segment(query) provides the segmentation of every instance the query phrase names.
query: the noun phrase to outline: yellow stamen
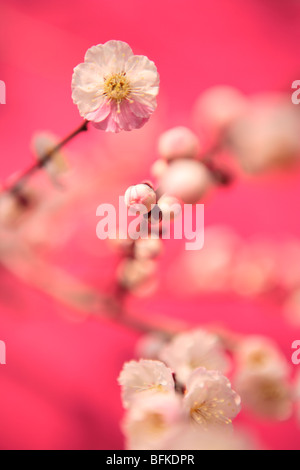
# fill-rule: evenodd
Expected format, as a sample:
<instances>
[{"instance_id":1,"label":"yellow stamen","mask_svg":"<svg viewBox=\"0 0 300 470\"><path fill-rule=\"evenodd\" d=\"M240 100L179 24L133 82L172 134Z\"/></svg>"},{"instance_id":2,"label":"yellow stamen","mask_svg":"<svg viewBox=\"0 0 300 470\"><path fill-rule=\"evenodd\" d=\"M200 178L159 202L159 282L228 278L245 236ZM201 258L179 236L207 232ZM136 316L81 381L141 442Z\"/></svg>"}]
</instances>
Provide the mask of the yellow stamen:
<instances>
[{"instance_id":1,"label":"yellow stamen","mask_svg":"<svg viewBox=\"0 0 300 470\"><path fill-rule=\"evenodd\" d=\"M118 105L125 99L127 98L131 90L130 87L130 83L127 77L125 71L120 73L115 73L104 79L104 94L108 99L116 101Z\"/></svg>"}]
</instances>

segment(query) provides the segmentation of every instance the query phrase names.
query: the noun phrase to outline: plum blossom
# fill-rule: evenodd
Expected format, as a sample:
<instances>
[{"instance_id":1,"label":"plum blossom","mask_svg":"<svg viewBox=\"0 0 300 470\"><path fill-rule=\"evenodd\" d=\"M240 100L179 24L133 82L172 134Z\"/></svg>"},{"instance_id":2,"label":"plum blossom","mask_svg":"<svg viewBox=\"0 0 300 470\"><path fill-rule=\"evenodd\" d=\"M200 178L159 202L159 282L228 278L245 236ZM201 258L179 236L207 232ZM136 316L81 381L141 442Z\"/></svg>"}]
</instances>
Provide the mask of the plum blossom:
<instances>
[{"instance_id":1,"label":"plum blossom","mask_svg":"<svg viewBox=\"0 0 300 470\"><path fill-rule=\"evenodd\" d=\"M156 332L158 333L149 333L141 337L138 341L135 349L137 357L142 357L145 359L152 359L158 360L161 349L165 346L167 339L167 335L162 333Z\"/></svg>"},{"instance_id":2,"label":"plum blossom","mask_svg":"<svg viewBox=\"0 0 300 470\"><path fill-rule=\"evenodd\" d=\"M242 340L235 351L235 356L238 366L241 370L248 370L254 372L263 372L268 373L269 371L276 370L276 374L280 374L285 378L288 374L290 369L286 359L282 353L280 352L275 343L268 338L261 336L249 336Z\"/></svg>"},{"instance_id":3,"label":"plum blossom","mask_svg":"<svg viewBox=\"0 0 300 470\"><path fill-rule=\"evenodd\" d=\"M163 445L160 449L171 450L253 450L259 448L258 443L249 435L239 429L229 433L222 427L204 430L200 427L190 426L190 424L183 424L175 435L169 436L164 440Z\"/></svg>"},{"instance_id":4,"label":"plum blossom","mask_svg":"<svg viewBox=\"0 0 300 470\"><path fill-rule=\"evenodd\" d=\"M131 407L128 411L123 422L123 431L126 437L126 448L129 450L151 450L164 448L164 442L172 441L179 431L184 420L184 416L180 398L174 394L167 393L163 394L141 396L135 399Z\"/></svg>"},{"instance_id":5,"label":"plum blossom","mask_svg":"<svg viewBox=\"0 0 300 470\"><path fill-rule=\"evenodd\" d=\"M237 363L237 368L235 380L235 385L242 398L245 408L248 408L257 414L271 419L284 420L290 416L292 408L291 392L289 382L289 376L290 368L286 359L276 346L270 339L260 336L251 336L242 340L234 352Z\"/></svg>"},{"instance_id":6,"label":"plum blossom","mask_svg":"<svg viewBox=\"0 0 300 470\"><path fill-rule=\"evenodd\" d=\"M292 104L289 95L268 93L254 97L249 108L231 127L229 131L229 139L230 145L237 160L242 168L246 173L255 174L262 173L270 170L290 168L295 163L299 161L300 145L298 137L300 129L300 122L299 113L296 106Z\"/></svg>"},{"instance_id":7,"label":"plum blossom","mask_svg":"<svg viewBox=\"0 0 300 470\"><path fill-rule=\"evenodd\" d=\"M72 97L74 102L78 107L81 116L87 120L92 121L95 127L110 132L130 131L143 126L157 107L156 99L159 89L159 76L155 64L146 57L134 55L128 44L121 41L112 40L92 47L86 52L84 62L75 67L72 80Z\"/></svg>"},{"instance_id":8,"label":"plum blossom","mask_svg":"<svg viewBox=\"0 0 300 470\"><path fill-rule=\"evenodd\" d=\"M243 406L256 414L266 418L281 421L286 420L291 416L292 410L292 395L290 386L287 379L275 370L271 371L253 371L245 370L238 373L235 379L235 386L242 399Z\"/></svg>"},{"instance_id":9,"label":"plum blossom","mask_svg":"<svg viewBox=\"0 0 300 470\"><path fill-rule=\"evenodd\" d=\"M174 337L169 344L164 347L160 353L160 359L166 363L176 374L176 378L180 383L185 384L192 372L199 367L204 367L209 370L218 370L222 372L226 371L228 367L228 359L220 344L218 338L214 335L199 329L194 331L179 334Z\"/></svg>"},{"instance_id":10,"label":"plum blossom","mask_svg":"<svg viewBox=\"0 0 300 470\"><path fill-rule=\"evenodd\" d=\"M122 260L117 271L117 277L118 281L123 288L136 294L150 290L155 289L157 284L156 274L157 270L157 265L155 261L151 259L134 259L129 258ZM140 292L141 287L142 291Z\"/></svg>"},{"instance_id":11,"label":"plum blossom","mask_svg":"<svg viewBox=\"0 0 300 470\"><path fill-rule=\"evenodd\" d=\"M205 429L215 426L231 425L232 421L240 411L241 407L241 400L238 394L232 390L229 380L217 371L209 371L203 368L198 368L193 373L188 380L186 384L186 393L184 399L184 407L194 421Z\"/></svg>"},{"instance_id":12,"label":"plum blossom","mask_svg":"<svg viewBox=\"0 0 300 470\"><path fill-rule=\"evenodd\" d=\"M139 362L135 361L131 361L125 364L119 376L118 381L122 388L122 399L125 408L128 408L132 403L136 396L146 392L153 394L158 393L175 393L173 376L171 371L166 365L159 361L147 360L140 360Z\"/></svg>"}]
</instances>

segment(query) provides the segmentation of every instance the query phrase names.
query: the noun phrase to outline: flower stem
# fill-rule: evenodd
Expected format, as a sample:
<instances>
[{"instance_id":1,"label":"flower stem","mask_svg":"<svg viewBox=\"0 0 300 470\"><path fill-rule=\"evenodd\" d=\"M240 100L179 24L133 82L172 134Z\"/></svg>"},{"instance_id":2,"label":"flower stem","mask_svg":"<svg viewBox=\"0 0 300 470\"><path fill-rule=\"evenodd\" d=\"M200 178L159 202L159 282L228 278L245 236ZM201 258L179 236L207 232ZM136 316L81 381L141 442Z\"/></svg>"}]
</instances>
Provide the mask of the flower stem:
<instances>
[{"instance_id":1,"label":"flower stem","mask_svg":"<svg viewBox=\"0 0 300 470\"><path fill-rule=\"evenodd\" d=\"M5 184L1 191L8 192L18 195L22 186L25 181L42 168L46 166L56 152L57 152L79 134L84 131L88 131L88 125L89 121L84 120L81 125L68 135L43 156L36 162L19 174L17 178L13 183L6 185Z\"/></svg>"}]
</instances>

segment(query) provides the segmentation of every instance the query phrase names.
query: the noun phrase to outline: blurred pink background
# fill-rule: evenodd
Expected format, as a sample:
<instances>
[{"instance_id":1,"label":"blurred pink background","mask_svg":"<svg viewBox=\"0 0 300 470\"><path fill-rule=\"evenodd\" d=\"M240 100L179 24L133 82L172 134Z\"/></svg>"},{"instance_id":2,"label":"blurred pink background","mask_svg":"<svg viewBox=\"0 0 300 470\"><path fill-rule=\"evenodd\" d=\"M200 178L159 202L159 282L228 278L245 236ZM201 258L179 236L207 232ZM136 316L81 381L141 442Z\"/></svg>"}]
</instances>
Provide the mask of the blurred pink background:
<instances>
[{"instance_id":1,"label":"blurred pink background","mask_svg":"<svg viewBox=\"0 0 300 470\"><path fill-rule=\"evenodd\" d=\"M192 108L200 92L213 85L224 84L236 86L246 93L289 89L293 81L300 78L300 3L296 0L179 0L142 2L138 0L106 2L99 0L72 1L0 0L0 77L7 85L7 104L0 107L0 181L31 163L30 140L36 130L49 130L63 137L81 122L78 111L71 101L70 85L73 67L82 61L86 50L91 46L114 38L128 42L136 54L144 54L155 61L162 78L157 112L143 130L123 135L107 136L93 130L90 135L81 135L68 148L71 164L81 152L89 165L89 154L99 154L99 165L104 181L94 206L90 208L90 219L84 236L92 240L98 252L94 258L77 249L80 232L64 255L64 264L78 276L86 277L95 283L112 278L113 267L107 245L95 239L96 205L116 199L128 185L150 176L148 169L156 156L156 140L160 132L174 125L192 126ZM124 361L133 358L138 335L114 324L89 318L84 322L70 321L68 309L34 289L24 285L10 274L1 273L0 337L7 345L7 365L0 367L0 449L122 449L123 439L119 424L123 413L116 379ZM244 238L258 233L276 239L286 236L300 237L300 171L281 177L263 177L235 183L230 189L217 190L205 205L206 225L229 224ZM161 282L158 290L152 298L130 300L130 308L144 315L159 313L188 321L195 325L218 321L237 332L266 334L274 338L287 356L291 357L291 343L300 337L300 330L286 324L277 305L234 298L192 296L188 298L173 292L164 276L179 248L178 243L170 242L160 263ZM256 420L243 411L238 421L256 431L266 447L278 449L300 449L299 429L294 418L285 423L269 423Z\"/></svg>"}]
</instances>

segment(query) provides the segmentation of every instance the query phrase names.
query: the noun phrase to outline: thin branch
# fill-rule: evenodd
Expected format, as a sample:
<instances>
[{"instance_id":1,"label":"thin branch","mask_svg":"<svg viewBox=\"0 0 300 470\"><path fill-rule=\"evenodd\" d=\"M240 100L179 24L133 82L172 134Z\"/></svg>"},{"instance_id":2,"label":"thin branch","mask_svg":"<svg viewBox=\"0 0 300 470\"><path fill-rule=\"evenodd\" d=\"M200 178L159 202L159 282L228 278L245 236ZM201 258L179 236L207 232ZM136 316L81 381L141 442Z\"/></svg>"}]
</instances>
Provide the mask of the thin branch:
<instances>
[{"instance_id":1,"label":"thin branch","mask_svg":"<svg viewBox=\"0 0 300 470\"><path fill-rule=\"evenodd\" d=\"M88 125L89 121L84 120L82 124L72 132L56 145L36 162L23 171L22 173L18 175L17 180L12 183L5 185L2 189L3 192L9 192L18 195L25 181L35 174L39 170L47 165L47 164L55 154L75 137L81 133L88 130Z\"/></svg>"}]
</instances>

